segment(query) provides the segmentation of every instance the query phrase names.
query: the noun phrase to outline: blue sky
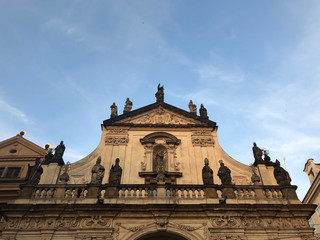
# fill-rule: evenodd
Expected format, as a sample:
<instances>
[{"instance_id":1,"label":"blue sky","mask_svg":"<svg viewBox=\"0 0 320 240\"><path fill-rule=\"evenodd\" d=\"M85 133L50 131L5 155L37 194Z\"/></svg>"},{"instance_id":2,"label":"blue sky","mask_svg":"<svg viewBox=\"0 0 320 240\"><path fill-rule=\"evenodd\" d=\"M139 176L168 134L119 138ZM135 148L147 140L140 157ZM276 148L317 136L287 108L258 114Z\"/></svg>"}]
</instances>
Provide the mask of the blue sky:
<instances>
[{"instance_id":1,"label":"blue sky","mask_svg":"<svg viewBox=\"0 0 320 240\"><path fill-rule=\"evenodd\" d=\"M16 135L21 129L27 132L26 138L41 146L48 142L56 146L63 139L66 145L65 160L73 162L89 154L97 145L100 140L101 131L100 124L110 116L110 105L115 101L121 113L127 96L133 101L133 110L155 102L154 93L159 82L165 86L165 102L187 110L190 98L199 106L202 102L207 109L210 119L217 122L219 143L229 155L242 163L249 164L253 162L252 142L256 141L259 146L268 148L272 160L285 158L287 168L302 200L310 184L303 170L306 159L311 158L320 163L320 80L320 1L242 1L165 1L83 1L79 0L69 1L8 1L0 0L0 141Z\"/></svg>"}]
</instances>

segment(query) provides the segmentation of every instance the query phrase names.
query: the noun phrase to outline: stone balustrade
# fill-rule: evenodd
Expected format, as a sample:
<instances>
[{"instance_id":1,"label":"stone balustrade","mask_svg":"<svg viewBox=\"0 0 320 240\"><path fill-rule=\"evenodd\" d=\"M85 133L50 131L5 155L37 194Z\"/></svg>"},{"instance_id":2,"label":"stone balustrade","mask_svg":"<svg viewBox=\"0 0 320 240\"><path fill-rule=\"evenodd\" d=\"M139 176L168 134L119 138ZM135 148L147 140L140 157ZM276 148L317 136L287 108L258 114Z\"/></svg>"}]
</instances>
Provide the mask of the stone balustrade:
<instances>
[{"instance_id":1,"label":"stone balustrade","mask_svg":"<svg viewBox=\"0 0 320 240\"><path fill-rule=\"evenodd\" d=\"M259 201L261 200L265 201L298 200L297 196L295 192L297 186L279 186L247 185L179 185L171 184L173 185L141 184L125 184L117 186L113 186L108 184L101 185L83 184L56 184L54 185L38 185L34 186L30 185L21 185L21 189L19 199L32 199L42 201L53 199L67 200L71 199L75 200L96 199L125 199L129 200L150 199L187 200L222 199L227 198L229 202L233 199L239 202L251 200Z\"/></svg>"}]
</instances>

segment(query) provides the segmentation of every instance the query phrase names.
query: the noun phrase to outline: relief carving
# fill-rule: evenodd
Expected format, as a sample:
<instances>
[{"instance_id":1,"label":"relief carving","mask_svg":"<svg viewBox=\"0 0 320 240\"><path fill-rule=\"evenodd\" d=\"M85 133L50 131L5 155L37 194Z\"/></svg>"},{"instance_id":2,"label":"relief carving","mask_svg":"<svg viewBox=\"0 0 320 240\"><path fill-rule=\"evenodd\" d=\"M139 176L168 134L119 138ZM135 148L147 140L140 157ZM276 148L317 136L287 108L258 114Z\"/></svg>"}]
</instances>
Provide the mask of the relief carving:
<instances>
[{"instance_id":1,"label":"relief carving","mask_svg":"<svg viewBox=\"0 0 320 240\"><path fill-rule=\"evenodd\" d=\"M19 229L32 229L36 230L43 229L67 229L90 228L107 228L111 226L111 219L103 216L93 216L89 217L60 217L56 218L52 217L44 218L46 217L28 217L23 219L19 218L12 218L7 221L3 223L3 228L8 230Z\"/></svg>"},{"instance_id":2,"label":"relief carving","mask_svg":"<svg viewBox=\"0 0 320 240\"><path fill-rule=\"evenodd\" d=\"M122 145L128 145L126 144L130 141L129 140L128 130L124 129L110 129L109 131L108 129L105 139L105 144L108 145L115 145L113 146Z\"/></svg>"},{"instance_id":3,"label":"relief carving","mask_svg":"<svg viewBox=\"0 0 320 240\"><path fill-rule=\"evenodd\" d=\"M307 220L299 218L289 218L257 217L237 217L224 216L220 217L214 217L209 220L213 228L278 228L282 229L303 228L309 228L309 224L308 224Z\"/></svg>"},{"instance_id":4,"label":"relief carving","mask_svg":"<svg viewBox=\"0 0 320 240\"><path fill-rule=\"evenodd\" d=\"M189 118L183 118L183 117L171 112L164 110L160 105L160 107L141 116L129 120L119 121L120 122L126 123L141 124L173 124L178 125L197 124L204 124L199 121L194 120Z\"/></svg>"},{"instance_id":5,"label":"relief carving","mask_svg":"<svg viewBox=\"0 0 320 240\"><path fill-rule=\"evenodd\" d=\"M198 131L193 131L191 137L193 147L194 146L202 146L200 147L212 146L214 145L214 141L213 136L212 136L210 131L204 130L196 130Z\"/></svg>"}]
</instances>

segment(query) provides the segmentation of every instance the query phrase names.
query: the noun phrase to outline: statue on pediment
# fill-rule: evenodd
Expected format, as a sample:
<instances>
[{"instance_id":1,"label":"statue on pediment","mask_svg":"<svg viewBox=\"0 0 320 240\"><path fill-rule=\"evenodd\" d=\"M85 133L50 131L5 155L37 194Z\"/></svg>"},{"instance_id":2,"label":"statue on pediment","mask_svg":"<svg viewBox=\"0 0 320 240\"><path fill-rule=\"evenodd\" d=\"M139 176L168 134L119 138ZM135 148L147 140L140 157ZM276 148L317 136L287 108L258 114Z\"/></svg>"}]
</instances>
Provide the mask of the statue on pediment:
<instances>
[{"instance_id":1,"label":"statue on pediment","mask_svg":"<svg viewBox=\"0 0 320 240\"><path fill-rule=\"evenodd\" d=\"M195 103L194 105L192 100L190 100L188 107L189 107L190 113L192 113L196 115L197 113L197 107Z\"/></svg>"},{"instance_id":2,"label":"statue on pediment","mask_svg":"<svg viewBox=\"0 0 320 240\"><path fill-rule=\"evenodd\" d=\"M262 149L259 148L255 142L254 141L252 149L253 151L254 158L255 160L254 165L261 164L265 163L264 162L262 158L263 153Z\"/></svg>"},{"instance_id":3,"label":"statue on pediment","mask_svg":"<svg viewBox=\"0 0 320 240\"><path fill-rule=\"evenodd\" d=\"M121 181L122 171L122 169L119 164L120 160L121 159L117 158L116 157L115 164L114 166L113 164L110 170L109 179L109 184L114 185L120 185Z\"/></svg>"},{"instance_id":4,"label":"statue on pediment","mask_svg":"<svg viewBox=\"0 0 320 240\"><path fill-rule=\"evenodd\" d=\"M205 165L202 170L202 174L203 184L205 185L209 185L214 183L213 180L213 170L212 170L209 165L209 161L206 157L204 161Z\"/></svg>"},{"instance_id":5,"label":"statue on pediment","mask_svg":"<svg viewBox=\"0 0 320 240\"><path fill-rule=\"evenodd\" d=\"M91 180L90 184L102 184L103 176L104 178L105 169L101 164L101 157L99 156L97 160L95 165L93 167L91 173L92 171Z\"/></svg>"},{"instance_id":6,"label":"statue on pediment","mask_svg":"<svg viewBox=\"0 0 320 240\"><path fill-rule=\"evenodd\" d=\"M118 116L117 109L117 107L114 101L113 103L110 107L111 109L111 113L110 118L113 118Z\"/></svg>"},{"instance_id":7,"label":"statue on pediment","mask_svg":"<svg viewBox=\"0 0 320 240\"><path fill-rule=\"evenodd\" d=\"M39 183L41 176L43 172L43 169L40 163L40 158L36 158L35 165L31 166L32 165L28 164L28 169L27 174L25 179L27 184L37 185Z\"/></svg>"},{"instance_id":8,"label":"statue on pediment","mask_svg":"<svg viewBox=\"0 0 320 240\"><path fill-rule=\"evenodd\" d=\"M277 182L280 186L287 185L291 185L291 179L288 172L280 166L280 163L277 159L274 165L274 176Z\"/></svg>"},{"instance_id":9,"label":"statue on pediment","mask_svg":"<svg viewBox=\"0 0 320 240\"><path fill-rule=\"evenodd\" d=\"M160 82L158 85L158 89L155 95L156 97L156 102L164 102L164 86L160 86Z\"/></svg>"},{"instance_id":10,"label":"statue on pediment","mask_svg":"<svg viewBox=\"0 0 320 240\"><path fill-rule=\"evenodd\" d=\"M220 167L218 171L218 175L221 181L222 185L229 185L233 184L231 182L231 171L228 167L224 166L224 164L222 160L218 161L220 162Z\"/></svg>"},{"instance_id":11,"label":"statue on pediment","mask_svg":"<svg viewBox=\"0 0 320 240\"><path fill-rule=\"evenodd\" d=\"M132 104L133 105L129 98L127 98L125 104L125 106L123 112L124 114L130 112L132 108Z\"/></svg>"},{"instance_id":12,"label":"statue on pediment","mask_svg":"<svg viewBox=\"0 0 320 240\"><path fill-rule=\"evenodd\" d=\"M200 114L200 117L204 119L208 119L207 112L207 110L203 105L202 103L199 110Z\"/></svg>"}]
</instances>

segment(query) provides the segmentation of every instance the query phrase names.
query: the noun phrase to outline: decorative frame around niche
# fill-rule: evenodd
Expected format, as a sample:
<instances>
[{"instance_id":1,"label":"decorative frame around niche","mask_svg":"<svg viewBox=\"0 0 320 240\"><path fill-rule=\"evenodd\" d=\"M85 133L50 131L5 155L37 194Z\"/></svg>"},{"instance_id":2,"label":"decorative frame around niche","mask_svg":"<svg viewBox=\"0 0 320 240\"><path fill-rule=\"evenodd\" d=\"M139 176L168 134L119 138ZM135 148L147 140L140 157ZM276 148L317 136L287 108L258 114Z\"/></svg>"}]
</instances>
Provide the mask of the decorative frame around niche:
<instances>
[{"instance_id":1,"label":"decorative frame around niche","mask_svg":"<svg viewBox=\"0 0 320 240\"><path fill-rule=\"evenodd\" d=\"M156 168L155 160L156 149L161 148L166 149L166 152L164 158L166 166L165 167L165 173L167 181L171 183L175 183L177 177L181 177L183 173L180 173L180 162L178 162L176 154L176 150L178 146L182 142L178 138L171 134L164 132L154 132L143 137L140 141L143 146L145 150L144 154L144 158L141 164L141 171L138 176L145 177L147 183L154 183L157 175Z\"/></svg>"}]
</instances>

